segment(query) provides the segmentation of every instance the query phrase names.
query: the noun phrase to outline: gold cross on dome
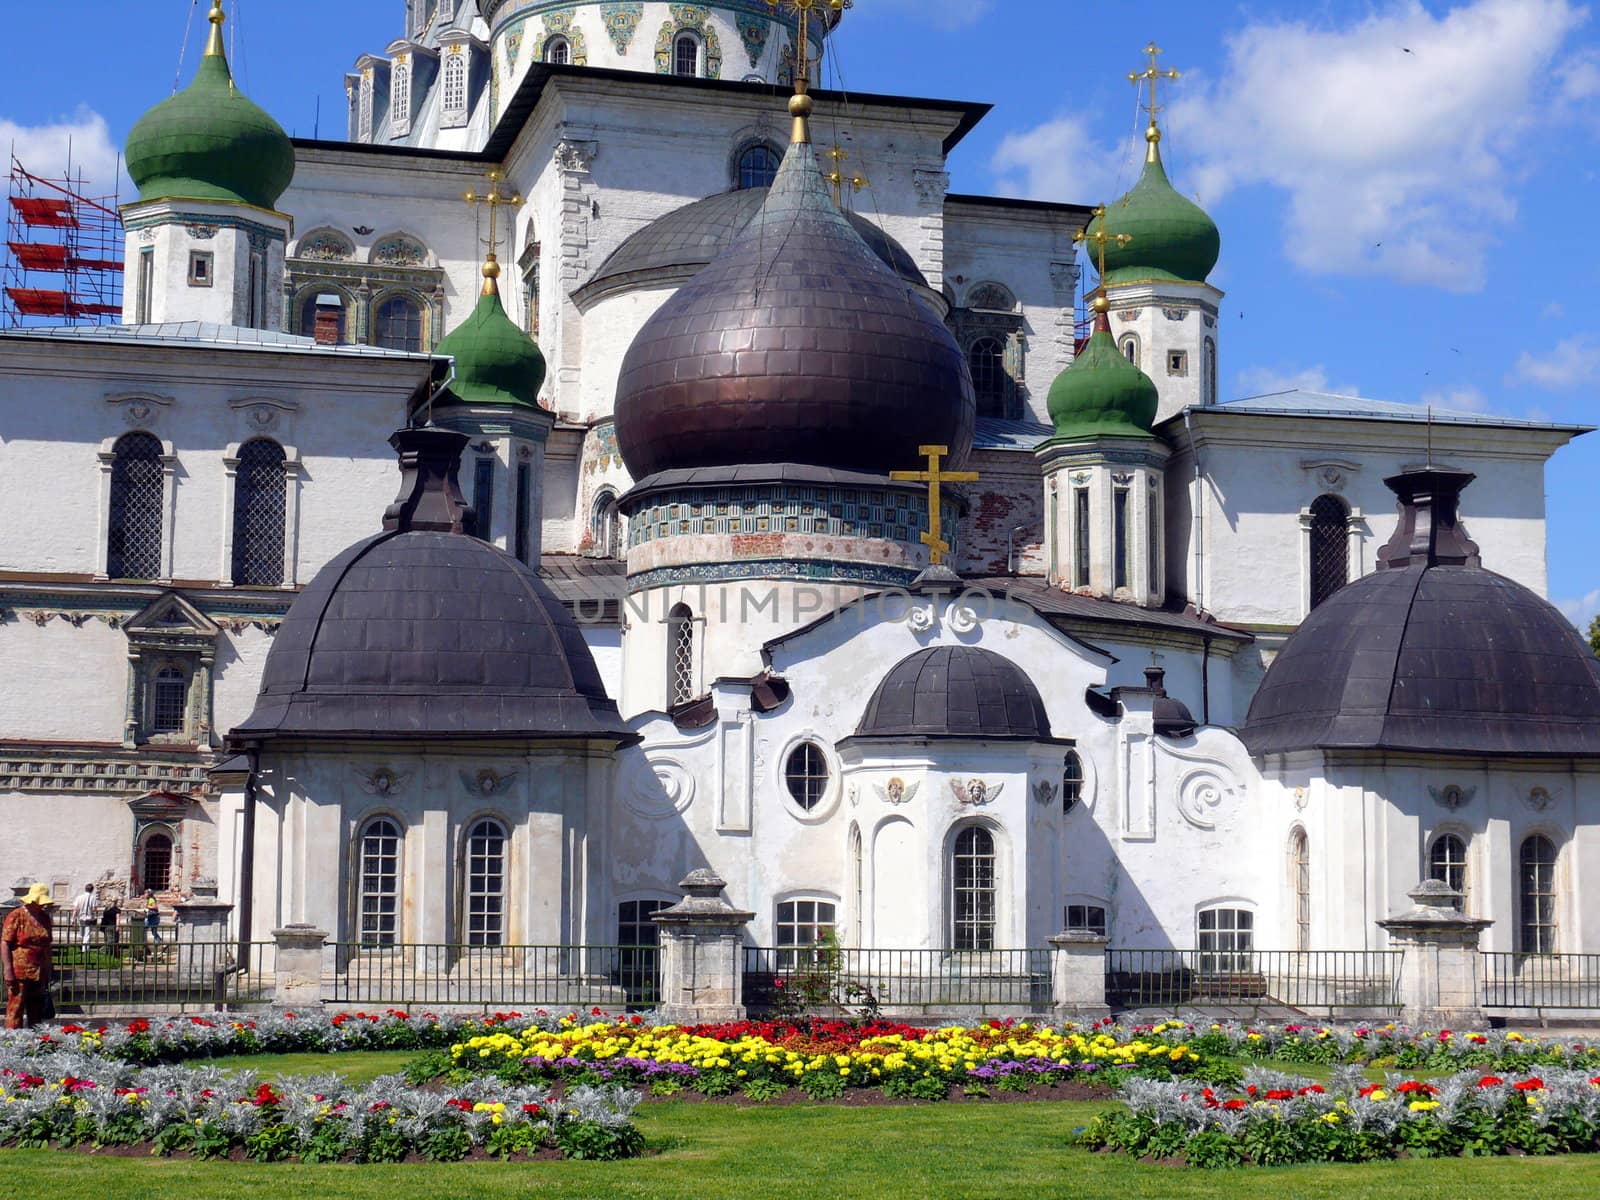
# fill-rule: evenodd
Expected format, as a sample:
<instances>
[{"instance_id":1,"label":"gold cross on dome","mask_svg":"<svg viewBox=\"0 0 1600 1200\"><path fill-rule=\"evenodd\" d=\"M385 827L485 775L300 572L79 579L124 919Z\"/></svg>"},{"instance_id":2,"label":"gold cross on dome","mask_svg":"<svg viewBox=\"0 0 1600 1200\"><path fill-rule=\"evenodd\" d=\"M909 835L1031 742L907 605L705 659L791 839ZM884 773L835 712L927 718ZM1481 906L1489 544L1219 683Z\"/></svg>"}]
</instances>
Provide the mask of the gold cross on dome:
<instances>
[{"instance_id":1,"label":"gold cross on dome","mask_svg":"<svg viewBox=\"0 0 1600 1200\"><path fill-rule=\"evenodd\" d=\"M828 156L834 163L832 171L824 176L825 181L831 185L836 206L841 204L843 184L849 183L854 192L858 192L870 182L855 171L847 178L842 171L842 161L849 157L849 153L836 143L828 152Z\"/></svg>"},{"instance_id":2,"label":"gold cross on dome","mask_svg":"<svg viewBox=\"0 0 1600 1200\"><path fill-rule=\"evenodd\" d=\"M463 194L465 202L475 207L479 205L487 206L489 214L488 250L485 267L485 277L491 280L498 274L498 267L491 275L488 265L496 263L497 231L497 213L500 206L520 206L524 199L520 193L506 194L499 189L504 179L504 173L499 168L489 171L490 190L485 193L470 191Z\"/></svg>"},{"instance_id":3,"label":"gold cross on dome","mask_svg":"<svg viewBox=\"0 0 1600 1200\"><path fill-rule=\"evenodd\" d=\"M1158 100L1157 89L1160 80L1177 81L1182 75L1177 69L1160 70L1159 65L1159 56L1163 51L1152 41L1143 49L1150 59L1150 64L1145 70L1138 72L1129 72L1127 77L1137 88L1141 88L1146 81L1149 85L1149 103L1143 107L1150 117L1150 125L1153 129L1157 123L1157 115L1161 110Z\"/></svg>"},{"instance_id":4,"label":"gold cross on dome","mask_svg":"<svg viewBox=\"0 0 1600 1200\"><path fill-rule=\"evenodd\" d=\"M1097 255L1097 270L1102 282L1105 270L1104 261L1106 243L1113 242L1120 247L1128 245L1133 240L1132 235L1119 233L1113 234L1106 231L1106 209L1103 204L1092 209L1092 217L1100 219L1100 228L1093 233L1089 233L1087 225L1073 234L1074 243L1087 245L1093 243L1094 249L1091 253Z\"/></svg>"},{"instance_id":5,"label":"gold cross on dome","mask_svg":"<svg viewBox=\"0 0 1600 1200\"><path fill-rule=\"evenodd\" d=\"M767 6L775 11L786 9L796 17L798 22L798 44L795 48L797 81L803 79L809 82L809 69L811 65L808 32L809 22L813 13L841 14L845 10L853 7L854 0L765 0Z\"/></svg>"},{"instance_id":6,"label":"gold cross on dome","mask_svg":"<svg viewBox=\"0 0 1600 1200\"><path fill-rule=\"evenodd\" d=\"M929 497L929 530L921 534L920 540L930 548L930 564L942 564L944 554L950 550L950 545L942 539L942 511L941 484L948 482L977 482L980 475L974 471L947 471L940 468L940 459L949 455L949 447L942 445L922 445L917 452L928 459L928 469L924 471L890 471L890 479L895 481L928 483Z\"/></svg>"}]
</instances>

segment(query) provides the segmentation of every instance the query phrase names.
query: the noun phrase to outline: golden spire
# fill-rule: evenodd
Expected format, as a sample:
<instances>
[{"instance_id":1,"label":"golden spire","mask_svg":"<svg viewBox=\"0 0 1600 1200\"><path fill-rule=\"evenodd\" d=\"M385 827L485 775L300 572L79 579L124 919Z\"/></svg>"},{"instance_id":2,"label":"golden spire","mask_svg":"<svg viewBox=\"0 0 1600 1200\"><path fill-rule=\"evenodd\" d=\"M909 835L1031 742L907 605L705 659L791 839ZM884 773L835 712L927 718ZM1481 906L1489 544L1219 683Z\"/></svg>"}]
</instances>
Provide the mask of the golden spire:
<instances>
[{"instance_id":1,"label":"golden spire","mask_svg":"<svg viewBox=\"0 0 1600 1200\"><path fill-rule=\"evenodd\" d=\"M226 19L221 0L213 0L208 18L211 27L207 45L204 53L204 57L226 57L222 29Z\"/></svg>"},{"instance_id":2,"label":"golden spire","mask_svg":"<svg viewBox=\"0 0 1600 1200\"><path fill-rule=\"evenodd\" d=\"M810 144L809 119L815 105L809 95L811 61L810 56L809 23L813 12L824 9L837 15L852 7L854 0L765 0L766 4L775 11L785 7L797 17L797 34L794 93L788 104L789 112L794 119L791 136L791 144Z\"/></svg>"},{"instance_id":3,"label":"golden spire","mask_svg":"<svg viewBox=\"0 0 1600 1200\"><path fill-rule=\"evenodd\" d=\"M514 206L522 204L524 199L520 193L508 195L499 190L505 174L497 168L489 172L487 176L491 183L488 193L466 192L463 198L470 205L487 205L489 213L489 235L487 243L489 248L482 269L483 282L481 294L498 296L497 280L500 274L500 267L496 258L497 235L497 214L499 206L508 205Z\"/></svg>"},{"instance_id":4,"label":"golden spire","mask_svg":"<svg viewBox=\"0 0 1600 1200\"><path fill-rule=\"evenodd\" d=\"M832 186L835 205L841 205L843 185L849 183L853 191L858 192L870 182L857 172L852 172L848 179L842 171L842 161L850 156L842 147L836 143L828 152L828 157L833 160L833 170L823 177Z\"/></svg>"},{"instance_id":5,"label":"golden spire","mask_svg":"<svg viewBox=\"0 0 1600 1200\"><path fill-rule=\"evenodd\" d=\"M1150 57L1150 65L1142 72L1128 72L1128 80L1140 89L1147 80L1149 84L1149 103L1143 107L1150 117L1145 135L1148 145L1146 162L1159 162L1158 148L1161 137L1157 116L1162 109L1158 102L1157 88L1160 80L1176 81L1182 76L1177 69L1159 70L1158 58L1162 51L1152 40L1143 51Z\"/></svg>"},{"instance_id":6,"label":"golden spire","mask_svg":"<svg viewBox=\"0 0 1600 1200\"><path fill-rule=\"evenodd\" d=\"M1098 281L1097 293L1090 304L1096 315L1096 330L1109 332L1108 316L1110 305L1104 284L1105 266L1105 249L1108 242L1113 242L1120 247L1125 246L1133 240L1132 235L1106 232L1106 207L1102 205L1092 209L1092 219L1099 219L1100 226L1094 233L1090 233L1087 226L1073 234L1074 243L1093 244L1097 258Z\"/></svg>"}]
</instances>

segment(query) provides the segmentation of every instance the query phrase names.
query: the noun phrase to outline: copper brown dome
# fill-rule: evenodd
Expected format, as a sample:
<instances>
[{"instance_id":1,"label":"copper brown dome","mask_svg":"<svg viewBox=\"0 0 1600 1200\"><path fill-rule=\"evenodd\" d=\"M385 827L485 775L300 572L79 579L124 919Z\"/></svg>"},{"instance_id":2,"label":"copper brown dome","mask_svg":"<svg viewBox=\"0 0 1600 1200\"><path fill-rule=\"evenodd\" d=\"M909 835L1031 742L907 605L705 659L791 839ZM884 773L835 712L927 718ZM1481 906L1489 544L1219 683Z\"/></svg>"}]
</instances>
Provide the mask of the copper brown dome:
<instances>
[{"instance_id":1,"label":"copper brown dome","mask_svg":"<svg viewBox=\"0 0 1600 1200\"><path fill-rule=\"evenodd\" d=\"M975 416L972 384L964 356L932 306L883 264L832 202L809 143L792 145L760 211L728 249L674 294L641 329L623 361L616 403L616 429L623 460L636 481L669 469L787 463L882 473L918 465L921 444L946 444L956 465L970 452Z\"/></svg>"}]
</instances>

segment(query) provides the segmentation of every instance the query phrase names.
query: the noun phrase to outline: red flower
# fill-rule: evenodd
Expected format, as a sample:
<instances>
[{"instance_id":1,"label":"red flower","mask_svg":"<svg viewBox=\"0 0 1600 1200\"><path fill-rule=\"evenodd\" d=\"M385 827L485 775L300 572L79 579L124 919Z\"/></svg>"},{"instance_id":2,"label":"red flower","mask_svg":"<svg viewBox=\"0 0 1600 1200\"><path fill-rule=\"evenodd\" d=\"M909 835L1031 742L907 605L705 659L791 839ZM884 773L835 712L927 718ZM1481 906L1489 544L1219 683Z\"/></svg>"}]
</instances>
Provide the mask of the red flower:
<instances>
[{"instance_id":1,"label":"red flower","mask_svg":"<svg viewBox=\"0 0 1600 1200\"><path fill-rule=\"evenodd\" d=\"M376 1112L385 1110L391 1107L390 1102L378 1101L369 1106L369 1111Z\"/></svg>"},{"instance_id":2,"label":"red flower","mask_svg":"<svg viewBox=\"0 0 1600 1200\"><path fill-rule=\"evenodd\" d=\"M1235 1111L1243 1109L1247 1107L1248 1103L1245 1099L1239 1098L1233 1098L1222 1103L1221 1107L1226 1110Z\"/></svg>"},{"instance_id":3,"label":"red flower","mask_svg":"<svg viewBox=\"0 0 1600 1200\"><path fill-rule=\"evenodd\" d=\"M446 1101L447 1105L463 1112L470 1112L474 1109L471 1101L458 1098L451 1098Z\"/></svg>"},{"instance_id":4,"label":"red flower","mask_svg":"<svg viewBox=\"0 0 1600 1200\"><path fill-rule=\"evenodd\" d=\"M1542 1079L1535 1077L1519 1082L1513 1085L1514 1089L1521 1091L1527 1091L1542 1090L1544 1086Z\"/></svg>"},{"instance_id":5,"label":"red flower","mask_svg":"<svg viewBox=\"0 0 1600 1200\"><path fill-rule=\"evenodd\" d=\"M1499 1077L1490 1075L1486 1075L1479 1080L1476 1086L1483 1088L1503 1085L1505 1081Z\"/></svg>"},{"instance_id":6,"label":"red flower","mask_svg":"<svg viewBox=\"0 0 1600 1200\"><path fill-rule=\"evenodd\" d=\"M1381 1088L1382 1084L1373 1083L1365 1086L1358 1091L1358 1096L1363 1097L1367 1097Z\"/></svg>"},{"instance_id":7,"label":"red flower","mask_svg":"<svg viewBox=\"0 0 1600 1200\"><path fill-rule=\"evenodd\" d=\"M273 1090L269 1084L264 1083L259 1085L250 1102L257 1107L266 1107L273 1106L281 1102L282 1096Z\"/></svg>"},{"instance_id":8,"label":"red flower","mask_svg":"<svg viewBox=\"0 0 1600 1200\"><path fill-rule=\"evenodd\" d=\"M1438 1088L1419 1081L1406 1081L1395 1088L1396 1092L1401 1094L1420 1093L1431 1095L1438 1094Z\"/></svg>"},{"instance_id":9,"label":"red flower","mask_svg":"<svg viewBox=\"0 0 1600 1200\"><path fill-rule=\"evenodd\" d=\"M1310 1094L1325 1094L1325 1089L1321 1086L1316 1084L1313 1084L1300 1088L1298 1094L1304 1096Z\"/></svg>"},{"instance_id":10,"label":"red flower","mask_svg":"<svg viewBox=\"0 0 1600 1200\"><path fill-rule=\"evenodd\" d=\"M522 1112L529 1115L537 1115L541 1110L541 1106L536 1103L529 1103L522 1106Z\"/></svg>"},{"instance_id":11,"label":"red flower","mask_svg":"<svg viewBox=\"0 0 1600 1200\"><path fill-rule=\"evenodd\" d=\"M137 1035L148 1032L150 1028L150 1021L141 1018L129 1022L126 1028L128 1033Z\"/></svg>"},{"instance_id":12,"label":"red flower","mask_svg":"<svg viewBox=\"0 0 1600 1200\"><path fill-rule=\"evenodd\" d=\"M1266 1093L1267 1100L1288 1100L1294 1098L1294 1091L1287 1089L1273 1089Z\"/></svg>"}]
</instances>

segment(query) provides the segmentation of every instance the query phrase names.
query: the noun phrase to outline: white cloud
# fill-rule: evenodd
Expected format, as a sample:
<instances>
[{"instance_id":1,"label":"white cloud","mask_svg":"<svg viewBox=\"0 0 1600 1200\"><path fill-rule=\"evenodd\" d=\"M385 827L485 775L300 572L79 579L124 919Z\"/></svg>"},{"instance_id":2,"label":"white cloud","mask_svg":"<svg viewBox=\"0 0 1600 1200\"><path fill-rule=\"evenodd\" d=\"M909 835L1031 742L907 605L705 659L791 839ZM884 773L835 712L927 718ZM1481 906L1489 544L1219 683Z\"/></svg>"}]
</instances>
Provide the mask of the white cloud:
<instances>
[{"instance_id":1,"label":"white cloud","mask_svg":"<svg viewBox=\"0 0 1600 1200\"><path fill-rule=\"evenodd\" d=\"M116 189L120 172L119 147L113 142L105 118L87 107L80 107L74 114L51 123L28 126L0 116L0 146L13 147L16 158L29 172L40 176L63 177L70 163L74 179L81 173L90 194L109 194ZM127 198L131 186L122 175L122 194Z\"/></svg>"},{"instance_id":2,"label":"white cloud","mask_svg":"<svg viewBox=\"0 0 1600 1200\"><path fill-rule=\"evenodd\" d=\"M1347 384L1330 384L1326 370L1321 364L1296 371L1258 366L1243 369L1236 376L1239 393L1243 396L1259 396L1294 390L1318 392L1339 395L1358 396L1360 392L1358 386Z\"/></svg>"},{"instance_id":3,"label":"white cloud","mask_svg":"<svg viewBox=\"0 0 1600 1200\"><path fill-rule=\"evenodd\" d=\"M1576 625L1580 630L1587 631L1589 625L1600 612L1600 589L1596 589L1577 599L1557 600L1556 605L1564 615Z\"/></svg>"},{"instance_id":4,"label":"white cloud","mask_svg":"<svg viewBox=\"0 0 1600 1200\"><path fill-rule=\"evenodd\" d=\"M1579 335L1561 340L1552 350L1539 355L1524 350L1519 356L1508 379L1511 383L1524 383L1550 390L1569 390L1588 384L1600 382L1600 342L1588 335Z\"/></svg>"},{"instance_id":5,"label":"white cloud","mask_svg":"<svg viewBox=\"0 0 1600 1200\"><path fill-rule=\"evenodd\" d=\"M1448 411L1465 412L1487 412L1490 408L1490 402L1487 396L1478 388L1468 385L1448 389L1426 392L1419 401L1424 406Z\"/></svg>"},{"instance_id":6,"label":"white cloud","mask_svg":"<svg viewBox=\"0 0 1600 1200\"><path fill-rule=\"evenodd\" d=\"M1062 116L1026 131L1007 135L993 154L990 165L1002 194L1090 203L1108 202L1132 183L1134 177L1128 167L1132 149L1118 150L1092 138L1086 118Z\"/></svg>"}]
</instances>

